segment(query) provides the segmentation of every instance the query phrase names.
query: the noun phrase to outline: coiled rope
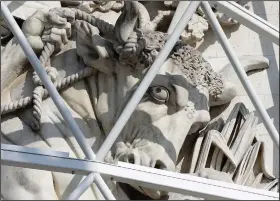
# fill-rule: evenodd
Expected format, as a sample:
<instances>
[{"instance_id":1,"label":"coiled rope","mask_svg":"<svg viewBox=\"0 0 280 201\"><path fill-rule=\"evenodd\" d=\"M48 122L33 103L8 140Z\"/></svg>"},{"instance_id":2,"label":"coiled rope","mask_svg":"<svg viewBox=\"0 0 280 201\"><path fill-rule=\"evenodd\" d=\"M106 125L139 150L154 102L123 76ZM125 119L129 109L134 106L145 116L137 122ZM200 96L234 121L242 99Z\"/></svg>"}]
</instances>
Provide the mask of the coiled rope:
<instances>
[{"instance_id":1,"label":"coiled rope","mask_svg":"<svg viewBox=\"0 0 280 201\"><path fill-rule=\"evenodd\" d=\"M54 84L58 91L59 91L68 87L76 82L80 81L81 80L94 74L96 71L95 69L90 67L87 67L82 70L76 73L66 77L58 81ZM5 105L2 105L1 108L1 116L12 112L17 110L20 109L24 108L32 103L32 97L26 97L18 100ZM42 98L44 99L48 97L49 95L47 90L45 89L43 89L42 94Z\"/></svg>"},{"instance_id":2,"label":"coiled rope","mask_svg":"<svg viewBox=\"0 0 280 201\"><path fill-rule=\"evenodd\" d=\"M31 128L36 131L40 129L42 110L42 103L43 99L48 97L48 91L44 88L42 83L38 75L34 71L33 76L33 81L36 87L33 91L32 97L26 97L12 102L5 105L1 105L1 116L15 111L24 108L32 103L33 103L33 117L31 125ZM88 67L67 77L57 80L58 74L56 69L48 66L50 62L49 61L51 57L54 52L55 48L54 44L50 43L46 43L43 48L42 52L39 58L42 65L46 71L46 72L57 89L59 91L81 80L94 74L96 71L94 68ZM114 46L115 51L119 54L119 59L121 62L125 60L126 65L134 66L138 59L138 54L142 51L146 44L146 42L140 30L136 30L131 33L127 41L123 44L115 41ZM63 12L67 17L71 16L71 11L75 19L70 19L72 26L75 20L81 20L86 22L98 28L100 32L105 34L114 36L114 25L108 23L85 12L78 9L72 8L55 8L49 11L56 13L56 11ZM88 29L89 31L92 29Z\"/></svg>"},{"instance_id":3,"label":"coiled rope","mask_svg":"<svg viewBox=\"0 0 280 201\"><path fill-rule=\"evenodd\" d=\"M42 83L39 77L35 71L33 73L33 81L36 87L33 91L32 97L26 97L16 101L9 103L5 105L1 105L1 116L25 107L33 103L33 117L31 125L32 129L36 131L40 129L40 123L42 112L42 99L48 97L48 91L44 88ZM43 48L42 52L39 58L42 65L45 68L46 72L54 84L58 91L67 87L73 84L78 81L90 76L94 74L95 70L92 68L88 67L76 73L62 79L58 81L56 79L58 74L56 69L52 67L47 67L50 58L54 52L55 46L50 43L46 43ZM113 34L114 26L108 23L82 11L77 9L70 9L75 12L75 18L79 20L83 20L98 28L101 32L109 34ZM62 8L57 8L52 10L53 13L58 9ZM64 10L64 12L69 12L69 10Z\"/></svg>"},{"instance_id":4,"label":"coiled rope","mask_svg":"<svg viewBox=\"0 0 280 201\"><path fill-rule=\"evenodd\" d=\"M42 111L43 92L44 88L43 89L43 84L40 79L35 70L33 73L33 81L35 86L36 86L34 90L33 91L32 100L33 104L33 108L32 115L33 113L33 118L31 122L31 128L35 131L39 130L41 121ZM45 69L52 82L55 82L58 74L55 68L50 67L46 67L47 64L50 58L54 51L54 45L50 43L46 43L43 48L43 50L40 57L39 58L42 65Z\"/></svg>"}]
</instances>

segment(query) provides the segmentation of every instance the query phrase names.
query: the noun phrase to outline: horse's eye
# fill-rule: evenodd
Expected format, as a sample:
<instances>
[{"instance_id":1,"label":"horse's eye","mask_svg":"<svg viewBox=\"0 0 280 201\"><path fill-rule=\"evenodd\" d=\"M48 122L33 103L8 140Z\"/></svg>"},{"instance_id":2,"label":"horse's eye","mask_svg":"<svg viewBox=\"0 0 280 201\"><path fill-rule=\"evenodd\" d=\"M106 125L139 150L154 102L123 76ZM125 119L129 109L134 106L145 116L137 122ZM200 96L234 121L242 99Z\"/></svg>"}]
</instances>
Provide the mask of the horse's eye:
<instances>
[{"instance_id":1,"label":"horse's eye","mask_svg":"<svg viewBox=\"0 0 280 201\"><path fill-rule=\"evenodd\" d=\"M155 86L150 88L150 93L153 98L158 101L162 103L166 102L168 100L169 96L169 92L165 87L159 86Z\"/></svg>"}]
</instances>

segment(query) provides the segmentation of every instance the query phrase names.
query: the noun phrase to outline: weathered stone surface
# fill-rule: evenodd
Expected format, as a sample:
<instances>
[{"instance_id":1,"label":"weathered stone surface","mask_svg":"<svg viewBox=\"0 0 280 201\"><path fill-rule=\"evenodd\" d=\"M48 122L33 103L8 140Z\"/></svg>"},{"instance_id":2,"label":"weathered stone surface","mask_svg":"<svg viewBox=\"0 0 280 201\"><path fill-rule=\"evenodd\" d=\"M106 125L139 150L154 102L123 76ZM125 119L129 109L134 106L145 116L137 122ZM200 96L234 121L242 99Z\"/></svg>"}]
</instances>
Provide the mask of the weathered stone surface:
<instances>
[{"instance_id":1,"label":"weathered stone surface","mask_svg":"<svg viewBox=\"0 0 280 201\"><path fill-rule=\"evenodd\" d=\"M210 65L197 50L179 41L165 62L121 133L111 151L106 157L106 161L118 160L151 167L194 174L211 179L216 179L271 190L277 190L274 176L258 160L261 155L262 144L253 129L255 125L255 117L247 112L244 106L238 105L225 123L210 119L209 107L223 105L230 102L236 96L235 79L230 79L232 66L227 65L218 72L214 71ZM166 42L166 34L151 30L148 20L142 12L144 8L137 2L127 2L114 26L74 9L67 8L51 10L48 17L43 12L38 12L26 20L22 28L34 50L41 52L45 42L53 45L54 52L48 61L47 57L41 59L46 65L54 67L58 74L53 81L58 82L62 79L87 67L95 69L93 74L61 91L61 95L87 140L96 152L109 132L142 78L151 65ZM71 157L84 158L82 151L64 122L59 112L50 98L42 98L40 106L39 130L31 130L34 117L34 109L29 107L2 116L1 128L3 143L9 143L32 147L49 148L70 153ZM30 199L48 199L66 198L82 177L65 174L2 166L1 173L6 176L1 182L3 187L3 195L5 199L25 198ZM1 69L1 76L8 75L4 86L1 90L1 107L14 101L34 95L34 87L40 87L39 83L34 81L31 70L27 68L28 64L16 41L12 39L2 52ZM262 58L257 60L243 60L245 71L268 68L268 61ZM139 191L152 198L156 199L168 193L134 186ZM94 185L92 189L88 189L81 199L100 199L100 194ZM240 108L246 121L237 132L230 132L239 120L238 112ZM127 196L113 182L110 186L118 197ZM184 148L191 135L195 147ZM212 144L216 146L214 153L210 152ZM239 164L245 167L245 171L237 168ZM233 171L239 171L237 176L233 176ZM144 16L141 23L137 23L139 18ZM49 52L52 46L46 45ZM259 172L253 172L255 166ZM226 158L225 164L220 162ZM268 184L262 186L264 180ZM190 160L182 159L187 156ZM42 19L49 19L45 23ZM10 55L17 55L14 59ZM44 177L44 184L40 181Z\"/></svg>"}]
</instances>

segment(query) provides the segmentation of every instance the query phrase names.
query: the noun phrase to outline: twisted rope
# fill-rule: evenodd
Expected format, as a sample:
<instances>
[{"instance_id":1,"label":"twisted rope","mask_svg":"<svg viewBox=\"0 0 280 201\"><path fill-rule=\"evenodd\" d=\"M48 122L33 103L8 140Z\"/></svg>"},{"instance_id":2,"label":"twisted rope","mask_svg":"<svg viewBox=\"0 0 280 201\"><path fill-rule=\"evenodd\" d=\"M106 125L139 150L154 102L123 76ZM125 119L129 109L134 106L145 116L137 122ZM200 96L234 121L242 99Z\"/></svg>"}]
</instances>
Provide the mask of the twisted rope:
<instances>
[{"instance_id":1,"label":"twisted rope","mask_svg":"<svg viewBox=\"0 0 280 201\"><path fill-rule=\"evenodd\" d=\"M48 96L48 91L41 85L43 85L38 75L34 71L33 76L33 81L36 87L35 88L32 97L26 97L16 101L10 103L5 105L1 105L1 116L25 107L32 103L33 103L33 117L32 121L31 126L34 130L40 129L40 121L42 113L42 100ZM50 43L46 43L43 48L43 50L39 58L42 65L46 70L52 81L55 85L58 91L69 86L78 81L92 75L95 71L94 69L88 67L74 74L64 78L56 82L57 73L55 68L50 67L46 67L49 61L49 60L55 49L54 45ZM128 40L125 44L117 44L120 55L120 58L124 60L129 60L129 57L133 57L133 62L130 62L134 65L137 60L137 55L141 52L145 45L145 40L144 40L140 31L137 30L131 34ZM102 33L114 35L114 26L83 11L73 8L69 10L69 8L58 8L64 10L62 11L68 14L70 11L74 12L76 20L81 20L85 21L94 26L98 28ZM55 9L52 11L55 12Z\"/></svg>"},{"instance_id":2,"label":"twisted rope","mask_svg":"<svg viewBox=\"0 0 280 201\"><path fill-rule=\"evenodd\" d=\"M59 91L81 80L94 74L95 70L95 69L88 67L86 67L86 68L76 73L66 77L60 80L55 83L55 86L57 89ZM32 97L27 97L23 98L5 105L1 105L1 116L12 112L17 110L20 109L24 108L32 103L34 103ZM42 94L42 99L44 99L48 97L49 95L48 91L45 89L43 89ZM38 92L35 89L36 93Z\"/></svg>"},{"instance_id":3,"label":"twisted rope","mask_svg":"<svg viewBox=\"0 0 280 201\"><path fill-rule=\"evenodd\" d=\"M50 78L53 83L56 81L58 74L56 69L52 67L45 67L46 72ZM35 71L33 72L33 76L32 78L35 85L39 85L42 86L43 84L41 80Z\"/></svg>"},{"instance_id":4,"label":"twisted rope","mask_svg":"<svg viewBox=\"0 0 280 201\"><path fill-rule=\"evenodd\" d=\"M39 58L40 62L41 60L42 66L46 66L48 61L49 61L49 60L55 49L55 46L54 45L50 43L46 43L43 48L43 50Z\"/></svg>"},{"instance_id":5,"label":"twisted rope","mask_svg":"<svg viewBox=\"0 0 280 201\"><path fill-rule=\"evenodd\" d=\"M110 1L108 2L103 2L99 5L98 9L102 12L107 12L111 10L113 8L117 9L121 9L122 8L122 4L114 5L118 3L115 1Z\"/></svg>"},{"instance_id":6,"label":"twisted rope","mask_svg":"<svg viewBox=\"0 0 280 201\"><path fill-rule=\"evenodd\" d=\"M108 23L85 12L78 9L70 9L75 12L75 17L77 20L81 20L85 21L94 26L98 28L100 31L101 32L105 34L109 34L113 35L114 33L114 25Z\"/></svg>"},{"instance_id":7,"label":"twisted rope","mask_svg":"<svg viewBox=\"0 0 280 201\"><path fill-rule=\"evenodd\" d=\"M119 54L119 59L121 63L124 63L134 68L139 58L138 57L139 53L142 51L146 44L146 42L141 31L139 30L134 30L130 35L127 41L123 44L119 43L115 43L114 46L115 51ZM114 29L115 29L114 25L108 23L85 12L78 9L71 8L71 9L75 14L75 19L85 21L94 26L98 28L101 33L104 33L108 35L114 35ZM147 21L145 15L144 16L142 9L139 15L141 19L142 24Z\"/></svg>"},{"instance_id":8,"label":"twisted rope","mask_svg":"<svg viewBox=\"0 0 280 201\"><path fill-rule=\"evenodd\" d=\"M42 112L42 99L48 96L48 92L43 88L43 84L40 79L36 72L34 70L33 75L33 81L36 87L33 91L32 97L27 97L13 102L6 105L1 106L1 116L21 108L24 108L32 102L33 104L33 113L32 111L33 117L31 127L35 131L40 129L40 123ZM43 50L39 58L42 65L45 69L52 82L54 82L57 89L60 90L92 74L94 69L87 68L79 72L65 78L56 83L57 72L55 68L50 67L46 67L49 61L49 60L55 49L54 44L46 43L43 48ZM76 19L85 21L98 28L102 32L108 34L113 34L114 26L104 21L94 17L80 10L76 9L64 9L63 12L69 14L69 11L74 11ZM51 11L55 13L56 8Z\"/></svg>"},{"instance_id":9,"label":"twisted rope","mask_svg":"<svg viewBox=\"0 0 280 201\"><path fill-rule=\"evenodd\" d=\"M33 81L36 87L33 91L32 99L33 105L33 113L32 111L33 117L31 127L34 131L36 131L40 129L41 118L42 114L42 99L43 93L44 87L43 89L43 84L40 78L37 74L35 70L33 73ZM56 81L57 73L56 69L51 67L45 67L54 51L54 45L50 43L46 43L43 48L43 50L39 58L40 61L42 65L45 69L48 75L53 82L55 82Z\"/></svg>"},{"instance_id":10,"label":"twisted rope","mask_svg":"<svg viewBox=\"0 0 280 201\"><path fill-rule=\"evenodd\" d=\"M33 113L33 118L31 124L31 128L36 131L40 129L40 123L42 112L42 102L43 90L44 90L42 86L38 86L34 89L32 98L33 106L33 110L32 115Z\"/></svg>"},{"instance_id":11,"label":"twisted rope","mask_svg":"<svg viewBox=\"0 0 280 201\"><path fill-rule=\"evenodd\" d=\"M33 92L33 118L31 128L36 131L40 129L40 122L42 114L42 105L43 89L44 91L43 85L39 77L36 73L34 70L35 74L33 74L33 81L35 85L37 85ZM46 72L50 78L53 83L55 83L58 74L56 69L52 67L45 67Z\"/></svg>"},{"instance_id":12,"label":"twisted rope","mask_svg":"<svg viewBox=\"0 0 280 201\"><path fill-rule=\"evenodd\" d=\"M146 44L146 40L141 31L137 30L136 30L132 32L128 38L128 40L123 44L116 42L113 47L116 52L118 53L120 62L125 64L133 68L135 68L137 63L139 59L139 56L143 49L145 48Z\"/></svg>"},{"instance_id":13,"label":"twisted rope","mask_svg":"<svg viewBox=\"0 0 280 201\"><path fill-rule=\"evenodd\" d=\"M24 98L23 98L19 100L15 101L5 105L1 105L1 116L5 114L7 114L16 110L19 109L23 108L29 105L32 101L32 97L26 97Z\"/></svg>"}]
</instances>

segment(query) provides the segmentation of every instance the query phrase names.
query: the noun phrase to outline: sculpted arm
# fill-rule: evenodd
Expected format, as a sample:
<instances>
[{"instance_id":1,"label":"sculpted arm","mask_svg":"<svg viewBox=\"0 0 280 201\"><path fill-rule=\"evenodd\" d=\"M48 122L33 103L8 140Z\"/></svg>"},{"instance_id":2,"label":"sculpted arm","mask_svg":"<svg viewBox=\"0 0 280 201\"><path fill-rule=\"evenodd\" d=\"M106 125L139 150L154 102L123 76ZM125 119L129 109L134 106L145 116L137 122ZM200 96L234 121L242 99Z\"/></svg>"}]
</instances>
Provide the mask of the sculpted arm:
<instances>
[{"instance_id":1,"label":"sculpted arm","mask_svg":"<svg viewBox=\"0 0 280 201\"><path fill-rule=\"evenodd\" d=\"M38 10L24 22L22 26L22 30L28 41L31 46L38 56L41 52L45 42L49 42L54 43L57 49L61 49L63 44L67 43L67 34L71 32L71 28L70 23L67 23L66 19L59 16L61 13L45 13L40 10ZM4 88L8 87L15 78L26 69L25 66L29 63L22 49L19 44L18 40L15 37L10 40L6 46L1 52L1 92Z\"/></svg>"},{"instance_id":2,"label":"sculpted arm","mask_svg":"<svg viewBox=\"0 0 280 201\"><path fill-rule=\"evenodd\" d=\"M25 55L23 51L18 43L15 38L12 38L4 49L1 52L1 91L5 88L9 86L14 79L23 71L25 65L27 64L27 60Z\"/></svg>"},{"instance_id":3,"label":"sculpted arm","mask_svg":"<svg viewBox=\"0 0 280 201\"><path fill-rule=\"evenodd\" d=\"M18 40L14 36L8 43L6 47L2 50L1 55L1 90L8 86L24 69L28 61L22 49L19 44ZM37 11L23 23L22 30L27 38L29 43L36 53L40 53L43 47L43 43L41 39L41 35L44 29L44 25L46 21L46 14L41 11Z\"/></svg>"}]
</instances>

